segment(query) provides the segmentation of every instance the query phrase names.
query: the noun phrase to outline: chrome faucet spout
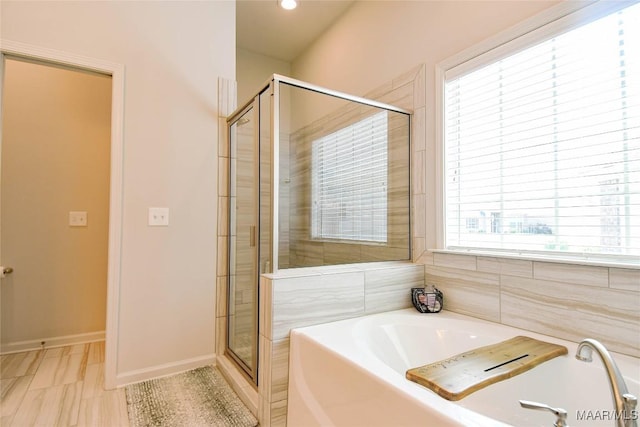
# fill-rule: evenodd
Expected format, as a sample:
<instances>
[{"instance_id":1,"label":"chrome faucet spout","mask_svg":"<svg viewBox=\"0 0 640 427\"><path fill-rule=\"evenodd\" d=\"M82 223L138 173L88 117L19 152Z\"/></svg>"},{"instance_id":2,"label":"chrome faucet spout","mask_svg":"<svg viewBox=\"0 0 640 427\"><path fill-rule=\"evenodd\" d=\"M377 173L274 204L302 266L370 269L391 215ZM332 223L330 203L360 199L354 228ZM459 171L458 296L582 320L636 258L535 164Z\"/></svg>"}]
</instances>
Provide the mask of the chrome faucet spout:
<instances>
[{"instance_id":1,"label":"chrome faucet spout","mask_svg":"<svg viewBox=\"0 0 640 427\"><path fill-rule=\"evenodd\" d=\"M616 416L617 427L638 427L637 420L638 415L636 410L637 398L629 393L624 379L611 355L605 347L599 342L593 339L584 339L578 346L575 357L579 360L591 363L593 350L595 350L604 365L610 384Z\"/></svg>"}]
</instances>

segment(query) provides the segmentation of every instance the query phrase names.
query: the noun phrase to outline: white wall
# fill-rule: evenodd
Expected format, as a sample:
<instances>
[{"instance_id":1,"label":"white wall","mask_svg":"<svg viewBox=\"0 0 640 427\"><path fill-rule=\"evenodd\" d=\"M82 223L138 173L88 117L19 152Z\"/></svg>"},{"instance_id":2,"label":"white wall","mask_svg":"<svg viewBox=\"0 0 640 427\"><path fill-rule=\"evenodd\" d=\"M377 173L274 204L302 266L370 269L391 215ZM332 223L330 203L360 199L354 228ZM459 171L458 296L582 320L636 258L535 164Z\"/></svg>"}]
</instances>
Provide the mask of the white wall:
<instances>
[{"instance_id":1,"label":"white wall","mask_svg":"<svg viewBox=\"0 0 640 427\"><path fill-rule=\"evenodd\" d=\"M182 361L211 359L214 353L215 328L217 151L218 122L217 77L235 79L235 3L224 1L196 2L1 2L1 38L124 64L125 68L123 216L122 258L117 365L119 383L154 375L154 367L179 366ZM147 227L147 209L150 205L170 207L170 227Z\"/></svg>"},{"instance_id":2,"label":"white wall","mask_svg":"<svg viewBox=\"0 0 640 427\"><path fill-rule=\"evenodd\" d=\"M291 63L262 55L239 48L236 53L237 63L237 74L236 78L238 90L238 107L244 105L250 98L254 97L257 93L274 73L289 76L291 71Z\"/></svg>"},{"instance_id":3,"label":"white wall","mask_svg":"<svg viewBox=\"0 0 640 427\"><path fill-rule=\"evenodd\" d=\"M435 204L430 202L435 199L435 141L433 133L435 117L434 102L434 73L435 65L450 56L518 23L523 20L553 5L558 1L535 0L531 1L371 1L357 2L324 34L302 55L292 62L292 74L296 78L333 89L357 95L363 95L386 82L422 63L426 64L426 118L428 167L424 174L427 200L426 248L435 248ZM313 109L318 107L309 103L304 108ZM301 115L310 114L300 110Z\"/></svg>"},{"instance_id":4,"label":"white wall","mask_svg":"<svg viewBox=\"0 0 640 427\"><path fill-rule=\"evenodd\" d=\"M558 1L539 0L519 1L399 1L372 1L356 2L336 23L299 57L292 62L292 72L296 78L301 78L313 83L354 94L363 94L420 63L425 63L428 71L433 72L433 65L450 56L553 5Z\"/></svg>"}]
</instances>

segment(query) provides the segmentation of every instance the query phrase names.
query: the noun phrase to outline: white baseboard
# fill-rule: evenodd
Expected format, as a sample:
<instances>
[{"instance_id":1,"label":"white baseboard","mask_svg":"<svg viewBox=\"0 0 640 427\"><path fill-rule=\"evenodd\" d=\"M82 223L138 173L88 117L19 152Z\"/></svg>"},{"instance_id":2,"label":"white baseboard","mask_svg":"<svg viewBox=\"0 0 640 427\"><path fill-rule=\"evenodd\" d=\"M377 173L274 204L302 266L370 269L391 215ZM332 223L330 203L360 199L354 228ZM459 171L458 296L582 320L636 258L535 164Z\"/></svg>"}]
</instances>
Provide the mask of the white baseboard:
<instances>
[{"instance_id":1,"label":"white baseboard","mask_svg":"<svg viewBox=\"0 0 640 427\"><path fill-rule=\"evenodd\" d=\"M189 370L205 366L216 364L216 357L214 353L210 355L203 356L155 366L138 370L130 371L118 374L116 378L116 387L123 387L127 385L183 372Z\"/></svg>"},{"instance_id":2,"label":"white baseboard","mask_svg":"<svg viewBox=\"0 0 640 427\"><path fill-rule=\"evenodd\" d=\"M53 337L48 337L32 340L21 341L4 343L0 344L0 355L35 350L46 348L50 348L101 341L105 341L105 331L94 332L72 335ZM44 341L44 347L42 344Z\"/></svg>"}]
</instances>

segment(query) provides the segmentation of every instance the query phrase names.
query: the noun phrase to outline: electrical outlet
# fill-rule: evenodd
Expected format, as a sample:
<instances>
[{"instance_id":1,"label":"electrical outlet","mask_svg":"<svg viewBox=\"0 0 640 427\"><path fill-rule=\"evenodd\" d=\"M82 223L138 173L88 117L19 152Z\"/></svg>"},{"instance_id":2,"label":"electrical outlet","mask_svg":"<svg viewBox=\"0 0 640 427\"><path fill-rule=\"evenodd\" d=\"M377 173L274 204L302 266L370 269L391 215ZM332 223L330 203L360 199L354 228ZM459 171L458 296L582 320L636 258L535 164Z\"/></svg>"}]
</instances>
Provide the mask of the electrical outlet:
<instances>
[{"instance_id":1,"label":"electrical outlet","mask_svg":"<svg viewBox=\"0 0 640 427\"><path fill-rule=\"evenodd\" d=\"M87 212L85 211L70 211L69 214L69 226L76 227L86 227L87 225Z\"/></svg>"},{"instance_id":2,"label":"electrical outlet","mask_svg":"<svg viewBox=\"0 0 640 427\"><path fill-rule=\"evenodd\" d=\"M148 210L148 226L169 226L169 208L163 207L150 207Z\"/></svg>"}]
</instances>

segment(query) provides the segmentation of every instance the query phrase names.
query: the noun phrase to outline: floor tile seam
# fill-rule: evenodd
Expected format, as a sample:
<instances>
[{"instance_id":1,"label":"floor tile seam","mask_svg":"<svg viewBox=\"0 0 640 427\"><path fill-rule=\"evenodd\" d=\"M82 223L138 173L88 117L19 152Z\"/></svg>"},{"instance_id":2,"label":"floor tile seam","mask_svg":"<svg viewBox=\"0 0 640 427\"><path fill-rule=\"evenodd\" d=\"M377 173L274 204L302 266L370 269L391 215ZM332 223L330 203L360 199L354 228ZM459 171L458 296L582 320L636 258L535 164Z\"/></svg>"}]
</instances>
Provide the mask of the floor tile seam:
<instances>
[{"instance_id":1,"label":"floor tile seam","mask_svg":"<svg viewBox=\"0 0 640 427\"><path fill-rule=\"evenodd\" d=\"M66 377L68 372L70 368L69 360L71 355L60 355L55 357L49 357L48 360L56 359L55 367L52 369L51 376L51 382L42 386L39 386L35 388L31 388L31 383L28 390L37 390L50 388L54 387L74 383L79 381L64 382L64 378ZM33 377L35 378L38 371L37 369ZM80 381L84 380L83 377ZM41 367L39 365L38 369Z\"/></svg>"},{"instance_id":2,"label":"floor tile seam","mask_svg":"<svg viewBox=\"0 0 640 427\"><path fill-rule=\"evenodd\" d=\"M39 349L38 352L41 352L41 355L38 356L39 361L38 359L37 365L32 376L33 377L35 377L35 374L40 368L45 357L46 349L45 351L43 347L40 351Z\"/></svg>"},{"instance_id":3,"label":"floor tile seam","mask_svg":"<svg viewBox=\"0 0 640 427\"><path fill-rule=\"evenodd\" d=\"M16 357L19 355L24 354L24 358L22 360L19 364L21 365L25 360L28 357L29 353L38 353L42 350L29 350L27 351L2 355L6 360L1 364L7 363L6 359L9 357L12 356ZM0 373L0 380L8 380L30 375L29 373L30 369L26 369L24 374L21 375L4 376ZM33 370L35 372L39 368L41 363L42 363L43 357L37 355L35 356L37 365ZM15 361L12 361L8 363L15 363ZM5 375L8 373L5 370ZM43 352L42 356L45 354ZM31 374L32 376L35 374Z\"/></svg>"},{"instance_id":4,"label":"floor tile seam","mask_svg":"<svg viewBox=\"0 0 640 427\"><path fill-rule=\"evenodd\" d=\"M13 421L20 408L23 404L30 387L32 381L35 376L35 371L33 375L24 375L11 378L9 380L17 381L21 378L26 377L30 377L27 385L25 390L22 394L18 400L20 400L15 404L15 408L10 417L10 421L8 424L10 427L13 423Z\"/></svg>"}]
</instances>

